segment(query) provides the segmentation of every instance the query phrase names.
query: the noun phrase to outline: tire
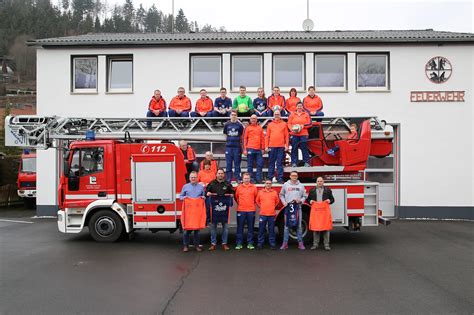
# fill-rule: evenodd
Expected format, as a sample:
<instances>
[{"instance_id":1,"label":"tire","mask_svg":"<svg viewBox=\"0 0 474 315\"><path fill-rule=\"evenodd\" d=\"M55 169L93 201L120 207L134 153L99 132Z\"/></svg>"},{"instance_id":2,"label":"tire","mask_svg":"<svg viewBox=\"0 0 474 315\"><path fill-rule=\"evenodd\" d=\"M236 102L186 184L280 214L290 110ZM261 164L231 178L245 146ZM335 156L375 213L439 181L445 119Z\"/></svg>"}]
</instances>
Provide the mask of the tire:
<instances>
[{"instance_id":1,"label":"tire","mask_svg":"<svg viewBox=\"0 0 474 315\"><path fill-rule=\"evenodd\" d=\"M302 228L303 242L307 244L311 242L312 240L312 234L310 230L309 229L309 212L304 210L306 209L304 208L303 207L302 216ZM282 218L277 222L278 232L278 236L279 236L281 240L283 240L284 228L284 216L282 216ZM297 240L296 229L290 229L289 238L289 240L293 240L295 241Z\"/></svg>"},{"instance_id":2,"label":"tire","mask_svg":"<svg viewBox=\"0 0 474 315\"><path fill-rule=\"evenodd\" d=\"M89 226L89 232L91 236L95 241L102 242L114 242L118 240L122 235L124 228L122 220L116 213L111 210L100 210L93 214L89 221L88 228Z\"/></svg>"}]
</instances>

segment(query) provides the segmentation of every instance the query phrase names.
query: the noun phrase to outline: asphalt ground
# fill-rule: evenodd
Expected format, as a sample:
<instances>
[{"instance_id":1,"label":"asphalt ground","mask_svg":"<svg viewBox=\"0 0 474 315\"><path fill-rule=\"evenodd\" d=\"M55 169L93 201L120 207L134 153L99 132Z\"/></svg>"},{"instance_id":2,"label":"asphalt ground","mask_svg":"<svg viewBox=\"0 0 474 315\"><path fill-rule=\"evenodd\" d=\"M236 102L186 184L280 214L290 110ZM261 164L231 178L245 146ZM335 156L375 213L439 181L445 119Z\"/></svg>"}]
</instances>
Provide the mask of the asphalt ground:
<instances>
[{"instance_id":1,"label":"asphalt ground","mask_svg":"<svg viewBox=\"0 0 474 315\"><path fill-rule=\"evenodd\" d=\"M111 244L94 242L87 233L68 235L58 233L55 219L33 219L34 212L18 210L0 211L0 314L73 314L77 313L112 314L239 314L247 313L262 314L415 314L474 314L474 222L438 221L395 221L388 227L365 228L361 233L351 233L337 228L331 235L332 251L298 251L295 243L286 251L272 251L267 248L261 251L241 250L181 253L181 234L139 232L134 239ZM206 231L202 236L207 250L210 236ZM235 231L231 230L230 243L235 242Z\"/></svg>"}]
</instances>

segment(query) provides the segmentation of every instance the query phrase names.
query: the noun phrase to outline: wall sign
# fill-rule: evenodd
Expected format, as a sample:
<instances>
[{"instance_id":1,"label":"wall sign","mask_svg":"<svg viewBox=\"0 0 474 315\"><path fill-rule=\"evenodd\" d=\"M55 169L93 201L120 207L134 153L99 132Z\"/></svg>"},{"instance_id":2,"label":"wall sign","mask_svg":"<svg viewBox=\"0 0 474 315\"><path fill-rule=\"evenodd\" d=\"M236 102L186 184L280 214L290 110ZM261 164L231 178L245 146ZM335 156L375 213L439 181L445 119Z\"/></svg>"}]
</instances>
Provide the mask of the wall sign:
<instances>
[{"instance_id":1,"label":"wall sign","mask_svg":"<svg viewBox=\"0 0 474 315\"><path fill-rule=\"evenodd\" d=\"M465 91L410 91L410 101L413 102L464 102Z\"/></svg>"},{"instance_id":2,"label":"wall sign","mask_svg":"<svg viewBox=\"0 0 474 315\"><path fill-rule=\"evenodd\" d=\"M428 79L432 82L437 84L441 84L446 82L450 77L452 73L452 66L450 62L447 58L441 56L437 56L430 59L425 66L425 73Z\"/></svg>"}]
</instances>

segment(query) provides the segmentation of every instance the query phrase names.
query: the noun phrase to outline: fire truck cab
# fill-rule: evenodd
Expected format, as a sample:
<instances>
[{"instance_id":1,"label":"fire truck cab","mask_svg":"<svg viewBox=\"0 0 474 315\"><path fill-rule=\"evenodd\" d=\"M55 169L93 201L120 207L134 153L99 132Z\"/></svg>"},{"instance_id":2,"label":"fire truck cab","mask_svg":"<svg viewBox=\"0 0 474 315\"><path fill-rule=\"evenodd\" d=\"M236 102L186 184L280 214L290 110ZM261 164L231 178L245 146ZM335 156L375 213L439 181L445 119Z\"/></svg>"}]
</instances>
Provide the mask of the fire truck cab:
<instances>
[{"instance_id":1,"label":"fire truck cab","mask_svg":"<svg viewBox=\"0 0 474 315\"><path fill-rule=\"evenodd\" d=\"M36 154L26 150L21 156L18 173L17 182L17 192L19 197L22 198L27 208L34 208L36 201Z\"/></svg>"}]
</instances>

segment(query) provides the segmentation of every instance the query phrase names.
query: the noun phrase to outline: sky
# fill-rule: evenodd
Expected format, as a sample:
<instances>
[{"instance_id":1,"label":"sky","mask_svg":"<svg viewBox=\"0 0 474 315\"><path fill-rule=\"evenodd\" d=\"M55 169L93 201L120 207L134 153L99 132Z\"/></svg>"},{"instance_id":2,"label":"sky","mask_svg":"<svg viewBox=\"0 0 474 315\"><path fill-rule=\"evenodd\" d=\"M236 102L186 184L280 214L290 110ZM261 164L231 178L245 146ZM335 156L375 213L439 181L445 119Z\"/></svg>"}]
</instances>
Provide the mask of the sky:
<instances>
[{"instance_id":1,"label":"sky","mask_svg":"<svg viewBox=\"0 0 474 315\"><path fill-rule=\"evenodd\" d=\"M331 30L384 30L429 29L462 32L474 32L473 12L474 8L474 0L413 0L375 0L350 1L346 0L310 0L309 18L314 21L314 31ZM306 8L307 0L174 0L176 13L180 7L189 19L197 21L199 25L210 24L215 27L224 26L227 31L289 31L302 30L302 23L307 15ZM154 4L165 13L172 13L172 0L132 0L137 8L141 2L146 9ZM107 0L107 4L111 7L115 4L123 4L125 0Z\"/></svg>"}]
</instances>

